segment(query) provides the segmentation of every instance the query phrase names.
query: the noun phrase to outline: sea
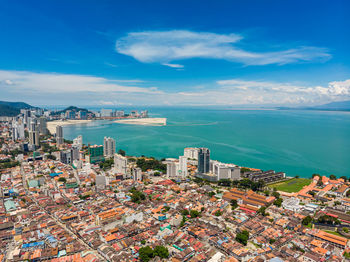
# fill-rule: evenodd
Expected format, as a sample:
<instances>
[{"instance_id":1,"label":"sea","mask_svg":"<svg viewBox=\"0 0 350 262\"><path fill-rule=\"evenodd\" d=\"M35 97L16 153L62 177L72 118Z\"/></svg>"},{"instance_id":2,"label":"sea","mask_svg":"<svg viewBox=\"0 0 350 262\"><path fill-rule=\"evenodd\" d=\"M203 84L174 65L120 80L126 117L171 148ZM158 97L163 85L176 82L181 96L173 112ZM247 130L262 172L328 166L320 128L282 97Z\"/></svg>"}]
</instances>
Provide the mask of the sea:
<instances>
[{"instance_id":1,"label":"sea","mask_svg":"<svg viewBox=\"0 0 350 262\"><path fill-rule=\"evenodd\" d=\"M104 137L108 136L116 139L117 150L122 149L129 155L139 156L144 155L159 158L177 158L182 155L185 147L206 147L210 149L210 158L226 163L232 163L236 165L280 172L285 172L287 176L298 176L308 178L314 174L344 176L350 177L350 112L345 112L301 110L278 110L222 109L158 107L148 108L151 117L167 117L167 126L148 126L119 124L108 120L98 120L85 124L65 126L63 130L65 138L70 140L82 134L84 144L103 144Z\"/></svg>"}]
</instances>

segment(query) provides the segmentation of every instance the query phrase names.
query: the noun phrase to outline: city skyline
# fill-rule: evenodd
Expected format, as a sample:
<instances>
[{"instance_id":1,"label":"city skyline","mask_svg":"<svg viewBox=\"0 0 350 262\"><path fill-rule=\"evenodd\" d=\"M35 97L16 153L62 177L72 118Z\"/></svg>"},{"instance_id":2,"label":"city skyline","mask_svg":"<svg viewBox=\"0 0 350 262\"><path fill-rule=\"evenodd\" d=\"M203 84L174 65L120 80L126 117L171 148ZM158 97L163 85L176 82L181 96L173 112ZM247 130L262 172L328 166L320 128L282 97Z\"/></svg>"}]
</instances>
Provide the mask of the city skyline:
<instances>
[{"instance_id":1,"label":"city skyline","mask_svg":"<svg viewBox=\"0 0 350 262\"><path fill-rule=\"evenodd\" d=\"M100 4L79 1L72 3L65 1L47 3L42 1L28 3L24 1L5 1L0 12L0 27L6 40L0 43L0 88L3 100L15 101L22 100L37 106L48 105L81 105L104 106L143 105L180 105L184 106L229 105L277 106L282 105L314 105L337 101L350 100L350 60L347 51L350 24L346 14L350 6L346 1L307 1L267 2L263 4L258 1L223 1L219 3L193 1L189 3L182 1L176 3L155 1L150 4L137 1L132 4L104 1Z\"/></svg>"}]
</instances>

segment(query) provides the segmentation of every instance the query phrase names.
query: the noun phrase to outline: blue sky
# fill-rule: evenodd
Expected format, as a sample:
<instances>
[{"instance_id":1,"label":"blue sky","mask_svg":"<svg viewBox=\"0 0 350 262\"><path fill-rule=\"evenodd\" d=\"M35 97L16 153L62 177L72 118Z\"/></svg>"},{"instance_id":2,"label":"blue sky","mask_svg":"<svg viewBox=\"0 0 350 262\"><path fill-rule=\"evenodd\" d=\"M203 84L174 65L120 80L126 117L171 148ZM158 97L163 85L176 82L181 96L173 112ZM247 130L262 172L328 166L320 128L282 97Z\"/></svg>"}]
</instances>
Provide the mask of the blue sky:
<instances>
[{"instance_id":1,"label":"blue sky","mask_svg":"<svg viewBox=\"0 0 350 262\"><path fill-rule=\"evenodd\" d=\"M260 1L111 1L30 1L2 0L0 11L0 84L1 100L23 101L37 105L88 105L92 106L155 105L292 105L317 104L350 99L350 20L349 16L350 2L345 0L341 1Z\"/></svg>"}]
</instances>

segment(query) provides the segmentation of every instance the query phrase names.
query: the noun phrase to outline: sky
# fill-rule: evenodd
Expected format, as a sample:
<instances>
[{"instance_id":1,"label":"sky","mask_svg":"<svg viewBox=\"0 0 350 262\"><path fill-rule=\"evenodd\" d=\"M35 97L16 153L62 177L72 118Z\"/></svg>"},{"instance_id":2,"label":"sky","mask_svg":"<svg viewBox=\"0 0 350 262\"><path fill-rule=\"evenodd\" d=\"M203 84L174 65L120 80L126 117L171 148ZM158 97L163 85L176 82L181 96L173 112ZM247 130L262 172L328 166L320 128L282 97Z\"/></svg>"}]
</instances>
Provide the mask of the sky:
<instances>
[{"instance_id":1,"label":"sky","mask_svg":"<svg viewBox=\"0 0 350 262\"><path fill-rule=\"evenodd\" d=\"M97 107L120 107L128 105L187 106L292 106L317 105L335 101L350 100L350 1L344 0L302 0L270 0L170 1L129 1L55 0L31 1L1 0L0 5L0 100L26 102L36 106L48 106L71 105Z\"/></svg>"}]
</instances>

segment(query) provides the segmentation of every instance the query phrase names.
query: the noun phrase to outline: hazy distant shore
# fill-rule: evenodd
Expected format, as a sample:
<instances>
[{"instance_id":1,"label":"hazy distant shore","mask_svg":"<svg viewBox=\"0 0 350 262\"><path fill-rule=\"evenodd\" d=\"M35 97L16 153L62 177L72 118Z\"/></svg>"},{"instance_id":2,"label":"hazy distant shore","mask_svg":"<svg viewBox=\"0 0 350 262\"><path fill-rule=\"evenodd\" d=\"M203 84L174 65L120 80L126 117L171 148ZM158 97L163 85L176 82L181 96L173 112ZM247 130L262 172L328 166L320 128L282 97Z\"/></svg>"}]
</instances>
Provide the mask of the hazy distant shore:
<instances>
[{"instance_id":1,"label":"hazy distant shore","mask_svg":"<svg viewBox=\"0 0 350 262\"><path fill-rule=\"evenodd\" d=\"M91 122L93 120L68 120L62 121L56 120L58 121L51 121L47 122L47 127L51 134L55 134L56 132L56 128L58 125L62 126L71 125L82 124Z\"/></svg>"},{"instance_id":2,"label":"hazy distant shore","mask_svg":"<svg viewBox=\"0 0 350 262\"><path fill-rule=\"evenodd\" d=\"M166 125L167 118L135 118L133 119L122 119L116 120L113 122L123 124L140 125L145 125L158 126L162 126Z\"/></svg>"}]
</instances>

